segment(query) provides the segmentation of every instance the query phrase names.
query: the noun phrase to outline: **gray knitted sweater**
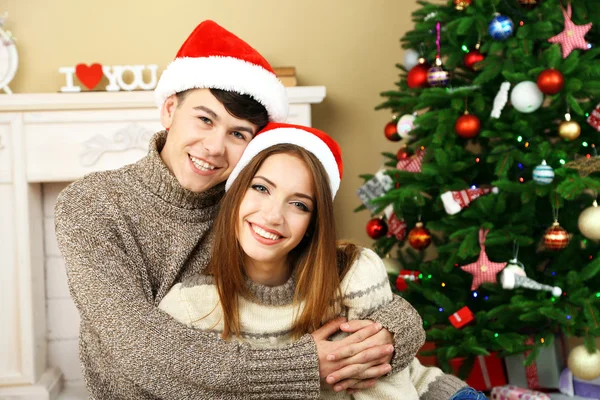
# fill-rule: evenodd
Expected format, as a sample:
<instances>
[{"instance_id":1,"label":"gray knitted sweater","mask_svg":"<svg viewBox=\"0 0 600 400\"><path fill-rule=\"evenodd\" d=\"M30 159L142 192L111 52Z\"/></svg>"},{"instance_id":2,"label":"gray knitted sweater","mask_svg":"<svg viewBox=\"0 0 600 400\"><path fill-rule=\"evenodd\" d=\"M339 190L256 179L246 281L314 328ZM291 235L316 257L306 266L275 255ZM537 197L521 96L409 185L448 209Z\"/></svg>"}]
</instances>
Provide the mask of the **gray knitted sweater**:
<instances>
[{"instance_id":1,"label":"gray knitted sweater","mask_svg":"<svg viewBox=\"0 0 600 400\"><path fill-rule=\"evenodd\" d=\"M203 193L193 193L182 188L163 163L159 155L167 134L161 131L151 139L149 154L136 163L117 170L90 174L66 188L59 196L55 212L55 227L60 250L66 261L70 290L81 316L80 337L80 356L88 389L93 399L297 399L318 398L320 390L317 350L311 335L306 335L291 345L277 349L255 349L246 344L223 341L214 335L189 328L179 323L156 307L174 283L203 270L209 258L209 231L223 193L223 184ZM404 369L412 360L425 338L421 319L411 306L398 296L390 304L368 316L394 333L396 349L392 364L395 372Z\"/></svg>"}]
</instances>

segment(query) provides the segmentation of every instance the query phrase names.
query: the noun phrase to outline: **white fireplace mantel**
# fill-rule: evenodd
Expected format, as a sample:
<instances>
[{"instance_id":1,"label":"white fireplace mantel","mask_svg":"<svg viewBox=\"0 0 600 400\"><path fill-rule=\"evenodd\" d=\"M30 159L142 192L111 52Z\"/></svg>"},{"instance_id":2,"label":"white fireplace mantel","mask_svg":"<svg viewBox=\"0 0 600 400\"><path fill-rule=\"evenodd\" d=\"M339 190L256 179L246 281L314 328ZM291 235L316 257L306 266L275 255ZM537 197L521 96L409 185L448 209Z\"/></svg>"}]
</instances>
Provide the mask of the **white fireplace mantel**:
<instances>
[{"instance_id":1,"label":"white fireplace mantel","mask_svg":"<svg viewBox=\"0 0 600 400\"><path fill-rule=\"evenodd\" d=\"M158 110L154 102L153 92L104 92L0 95L0 255L0 375L0 398L39 400L55 399L61 389L61 369L49 366L47 361L46 296L44 269L43 197L41 184L51 182L70 182L94 171L116 168L135 161L146 154L149 136L161 129ZM289 122L307 125L311 125L311 104L321 102L325 96L325 87L287 87L290 104Z\"/></svg>"}]
</instances>

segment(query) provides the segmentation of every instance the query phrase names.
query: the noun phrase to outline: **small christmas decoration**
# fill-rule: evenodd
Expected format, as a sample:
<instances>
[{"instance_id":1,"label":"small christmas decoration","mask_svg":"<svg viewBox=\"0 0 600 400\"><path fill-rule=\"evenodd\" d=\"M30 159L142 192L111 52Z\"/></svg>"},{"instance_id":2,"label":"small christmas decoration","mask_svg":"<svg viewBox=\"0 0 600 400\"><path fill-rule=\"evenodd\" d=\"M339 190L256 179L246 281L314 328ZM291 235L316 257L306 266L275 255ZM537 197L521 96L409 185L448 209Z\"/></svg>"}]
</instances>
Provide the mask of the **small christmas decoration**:
<instances>
[{"instance_id":1,"label":"small christmas decoration","mask_svg":"<svg viewBox=\"0 0 600 400\"><path fill-rule=\"evenodd\" d=\"M560 225L556 219L552 226L545 231L544 236L544 243L547 249L555 251L563 249L567 247L569 243L570 239L568 232L563 228Z\"/></svg>"},{"instance_id":2,"label":"small christmas decoration","mask_svg":"<svg viewBox=\"0 0 600 400\"><path fill-rule=\"evenodd\" d=\"M374 218L367 222L366 231L369 237L376 240L386 235L388 228L386 222L381 218Z\"/></svg>"},{"instance_id":3,"label":"small christmas decoration","mask_svg":"<svg viewBox=\"0 0 600 400\"><path fill-rule=\"evenodd\" d=\"M407 270L401 270L398 275L396 282L396 289L400 292L402 292L408 288L406 281L418 282L420 273L419 271Z\"/></svg>"},{"instance_id":4,"label":"small christmas decoration","mask_svg":"<svg viewBox=\"0 0 600 400\"><path fill-rule=\"evenodd\" d=\"M430 86L437 87L444 87L448 84L449 80L449 72L444 69L441 63L441 59L436 59L436 64L428 70L427 75L427 81Z\"/></svg>"},{"instance_id":5,"label":"small christmas decoration","mask_svg":"<svg viewBox=\"0 0 600 400\"><path fill-rule=\"evenodd\" d=\"M551 68L543 71L538 75L537 82L538 87L542 93L549 95L555 94L561 91L564 85L564 78L563 74L559 71L555 69Z\"/></svg>"},{"instance_id":6,"label":"small christmas decoration","mask_svg":"<svg viewBox=\"0 0 600 400\"><path fill-rule=\"evenodd\" d=\"M424 58L420 58L419 63L410 70L407 76L407 83L409 88L420 88L427 87L428 85L427 77L430 66L426 62Z\"/></svg>"},{"instance_id":7,"label":"small christmas decoration","mask_svg":"<svg viewBox=\"0 0 600 400\"><path fill-rule=\"evenodd\" d=\"M498 193L498 187L493 187L491 188L484 188L468 189L457 191L448 191L442 194L441 197L446 212L450 215L456 214L466 207L468 207L471 202L483 195L490 193Z\"/></svg>"},{"instance_id":8,"label":"small christmas decoration","mask_svg":"<svg viewBox=\"0 0 600 400\"><path fill-rule=\"evenodd\" d=\"M464 115L458 118L455 124L455 131L459 137L465 139L469 139L474 137L478 135L480 131L481 125L479 118L465 111Z\"/></svg>"},{"instance_id":9,"label":"small christmas decoration","mask_svg":"<svg viewBox=\"0 0 600 400\"><path fill-rule=\"evenodd\" d=\"M379 198L393 187L393 181L391 177L385 174L385 170L379 170L373 177L357 189L357 194L363 204L374 213L379 207L374 205L369 202L375 198Z\"/></svg>"},{"instance_id":10,"label":"small christmas decoration","mask_svg":"<svg viewBox=\"0 0 600 400\"><path fill-rule=\"evenodd\" d=\"M592 173L600 171L600 157L589 157L591 158L583 157L579 158L579 159L565 164L565 167L578 170L580 175L584 177L589 175Z\"/></svg>"},{"instance_id":11,"label":"small christmas decoration","mask_svg":"<svg viewBox=\"0 0 600 400\"><path fill-rule=\"evenodd\" d=\"M599 208L597 202L598 201L594 200L593 205L585 209L580 215L578 221L578 227L580 231L586 238L594 240L600 240L600 206Z\"/></svg>"},{"instance_id":12,"label":"small christmas decoration","mask_svg":"<svg viewBox=\"0 0 600 400\"><path fill-rule=\"evenodd\" d=\"M502 272L507 273L511 273L516 275L525 276L526 276L526 273L524 269L524 266L516 257L508 261L507 265Z\"/></svg>"},{"instance_id":13,"label":"small christmas decoration","mask_svg":"<svg viewBox=\"0 0 600 400\"><path fill-rule=\"evenodd\" d=\"M426 248L430 245L431 241L431 235L428 229L424 227L423 222L417 222L414 228L409 232L408 237L409 244L416 250L422 250Z\"/></svg>"},{"instance_id":14,"label":"small christmas decoration","mask_svg":"<svg viewBox=\"0 0 600 400\"><path fill-rule=\"evenodd\" d=\"M541 164L535 167L533 173L533 178L536 183L541 184L550 184L553 180L555 175L554 171L551 166L547 165L546 161L544 159Z\"/></svg>"},{"instance_id":15,"label":"small christmas decoration","mask_svg":"<svg viewBox=\"0 0 600 400\"><path fill-rule=\"evenodd\" d=\"M406 146L402 146L398 151L396 155L397 155L397 157L398 161L403 160L409 157L410 157L410 153L408 151Z\"/></svg>"},{"instance_id":16,"label":"small christmas decoration","mask_svg":"<svg viewBox=\"0 0 600 400\"><path fill-rule=\"evenodd\" d=\"M390 121L385 125L384 129L384 133L387 139L393 142L400 141L401 139L400 135L398 134L397 127L397 122L395 121Z\"/></svg>"},{"instance_id":17,"label":"small christmas decoration","mask_svg":"<svg viewBox=\"0 0 600 400\"><path fill-rule=\"evenodd\" d=\"M600 353L597 349L594 353L589 353L587 349L584 345L579 345L572 349L568 358L568 366L574 376L584 380L592 380L600 377Z\"/></svg>"},{"instance_id":18,"label":"small christmas decoration","mask_svg":"<svg viewBox=\"0 0 600 400\"><path fill-rule=\"evenodd\" d=\"M563 139L568 141L572 141L576 139L580 136L581 130L580 125L576 122L571 120L571 116L570 113L565 113L565 120L559 125L558 130L559 136Z\"/></svg>"},{"instance_id":19,"label":"small christmas decoration","mask_svg":"<svg viewBox=\"0 0 600 400\"><path fill-rule=\"evenodd\" d=\"M464 10L471 5L471 0L453 0L453 3L455 7L455 9L460 11Z\"/></svg>"},{"instance_id":20,"label":"small christmas decoration","mask_svg":"<svg viewBox=\"0 0 600 400\"><path fill-rule=\"evenodd\" d=\"M475 65L485 59L484 55L480 53L479 48L480 48L480 44L478 43L473 50L469 51L463 58L463 62L466 67L471 70L476 70Z\"/></svg>"},{"instance_id":21,"label":"small christmas decoration","mask_svg":"<svg viewBox=\"0 0 600 400\"><path fill-rule=\"evenodd\" d=\"M485 250L485 241L489 230L481 228L479 232L479 241L481 249L478 259L476 262L459 267L464 271L473 275L473 280L471 290L476 290L483 282L496 283L496 276L507 264L506 262L500 263L490 261Z\"/></svg>"},{"instance_id":22,"label":"small christmas decoration","mask_svg":"<svg viewBox=\"0 0 600 400\"><path fill-rule=\"evenodd\" d=\"M394 236L398 241L402 241L406 238L407 230L407 225L404 219L399 219L393 210L393 206L389 205L384 211L388 222L387 221L388 229L387 236L390 237Z\"/></svg>"},{"instance_id":23,"label":"small christmas decoration","mask_svg":"<svg viewBox=\"0 0 600 400\"><path fill-rule=\"evenodd\" d=\"M588 123L595 129L599 132L600 132L600 103L599 103L589 116L587 120Z\"/></svg>"},{"instance_id":24,"label":"small christmas decoration","mask_svg":"<svg viewBox=\"0 0 600 400\"><path fill-rule=\"evenodd\" d=\"M508 92L510 89L511 83L506 81L502 83L500 88L494 99L493 105L493 109L490 115L491 117L496 119L500 118L502 111L506 104L508 100Z\"/></svg>"},{"instance_id":25,"label":"small christmas decoration","mask_svg":"<svg viewBox=\"0 0 600 400\"><path fill-rule=\"evenodd\" d=\"M491 399L506 400L514 399L531 400L551 400L551 397L544 393L511 385L506 385L502 386L499 386L492 388L491 395Z\"/></svg>"},{"instance_id":26,"label":"small christmas decoration","mask_svg":"<svg viewBox=\"0 0 600 400\"><path fill-rule=\"evenodd\" d=\"M419 63L419 58L420 58L419 54L416 50L412 49L406 49L404 53L403 62L403 64L407 71L409 71Z\"/></svg>"},{"instance_id":27,"label":"small christmas decoration","mask_svg":"<svg viewBox=\"0 0 600 400\"><path fill-rule=\"evenodd\" d=\"M5 21L8 17L8 13L4 13L4 15L0 17L0 90L4 90L5 94L12 94L12 91L8 85L13 80L18 68L18 54L15 43L17 41L10 31L4 30L4 25Z\"/></svg>"},{"instance_id":28,"label":"small christmas decoration","mask_svg":"<svg viewBox=\"0 0 600 400\"><path fill-rule=\"evenodd\" d=\"M513 35L514 31L514 25L512 21L509 17L502 15L496 14L488 26L488 32L493 39L502 41L508 38Z\"/></svg>"},{"instance_id":29,"label":"small christmas decoration","mask_svg":"<svg viewBox=\"0 0 600 400\"><path fill-rule=\"evenodd\" d=\"M396 169L409 172L416 173L421 173L421 167L422 161L425 155L425 150L421 150L412 156L398 161L397 166L396 164Z\"/></svg>"},{"instance_id":30,"label":"small christmas decoration","mask_svg":"<svg viewBox=\"0 0 600 400\"><path fill-rule=\"evenodd\" d=\"M538 6L541 2L541 0L518 0L518 2L520 5L520 6L529 10L533 9Z\"/></svg>"},{"instance_id":31,"label":"small christmas decoration","mask_svg":"<svg viewBox=\"0 0 600 400\"><path fill-rule=\"evenodd\" d=\"M158 65L122 65L106 66L96 63L89 65L81 63L73 67L59 67L59 73L65 74L66 86L61 87L60 92L81 92L81 87L74 84L74 75L78 79L80 83L90 90L94 89L100 82L105 76L109 83L105 88L106 91L119 91L121 90L130 91L138 89L147 90L152 90L156 87ZM123 75L128 73L132 74L133 78L130 83L125 82ZM149 82L144 82L144 70L148 70L150 74Z\"/></svg>"},{"instance_id":32,"label":"small christmas decoration","mask_svg":"<svg viewBox=\"0 0 600 400\"><path fill-rule=\"evenodd\" d=\"M470 309L466 305L454 313L448 318L450 322L456 329L460 329L469 323L474 320L474 315Z\"/></svg>"},{"instance_id":33,"label":"small christmas decoration","mask_svg":"<svg viewBox=\"0 0 600 400\"><path fill-rule=\"evenodd\" d=\"M531 81L523 81L516 85L512 90L510 99L514 108L523 113L530 113L535 111L542 105L544 98L543 94L538 87L537 84Z\"/></svg>"},{"instance_id":34,"label":"small christmas decoration","mask_svg":"<svg viewBox=\"0 0 600 400\"><path fill-rule=\"evenodd\" d=\"M553 43L560 43L562 50L562 54L563 58L567 58L573 49L578 49L587 50L589 43L587 43L584 37L592 27L592 22L584 25L576 25L571 21L572 10L571 3L568 3L566 11L561 5L564 21L564 30L559 34L549 39L548 42Z\"/></svg>"},{"instance_id":35,"label":"small christmas decoration","mask_svg":"<svg viewBox=\"0 0 600 400\"><path fill-rule=\"evenodd\" d=\"M509 271L503 270L500 276L500 281L502 285L503 289L512 290L518 288L523 288L535 290L540 291L547 291L551 292L554 297L559 297L562 293L562 289L557 286L552 287L552 286L541 284L525 276Z\"/></svg>"},{"instance_id":36,"label":"small christmas decoration","mask_svg":"<svg viewBox=\"0 0 600 400\"><path fill-rule=\"evenodd\" d=\"M397 123L396 128L397 132L401 139L406 139L410 138L410 133L415 127L414 122L416 118L416 114L405 114L400 117Z\"/></svg>"},{"instance_id":37,"label":"small christmas decoration","mask_svg":"<svg viewBox=\"0 0 600 400\"><path fill-rule=\"evenodd\" d=\"M388 274L391 275L396 275L400 273L402 267L399 261L398 260L393 258L388 254L386 257L382 258L382 261L385 267Z\"/></svg>"}]
</instances>

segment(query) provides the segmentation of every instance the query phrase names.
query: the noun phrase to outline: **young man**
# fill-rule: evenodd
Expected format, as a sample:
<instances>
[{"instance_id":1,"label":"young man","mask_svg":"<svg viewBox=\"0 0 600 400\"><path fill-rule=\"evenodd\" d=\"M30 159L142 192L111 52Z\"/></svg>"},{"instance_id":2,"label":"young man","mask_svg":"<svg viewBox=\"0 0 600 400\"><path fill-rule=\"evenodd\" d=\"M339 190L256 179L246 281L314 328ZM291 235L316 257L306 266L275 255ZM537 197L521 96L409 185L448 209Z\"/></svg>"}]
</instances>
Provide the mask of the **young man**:
<instances>
[{"instance_id":1,"label":"young man","mask_svg":"<svg viewBox=\"0 0 600 400\"><path fill-rule=\"evenodd\" d=\"M390 369L388 362L397 370L406 367L424 340L420 317L409 304L398 297L389 307L370 316L371 321L351 321L346 330L358 332L339 342L326 341L343 321L334 321L283 350L255 350L246 345L226 342L213 335L187 328L158 309L157 305L174 283L204 268L209 256L210 228L223 192L224 183L253 135L269 121L285 121L287 110L285 90L264 58L243 41L211 21L205 21L196 28L162 76L156 90L164 130L151 139L149 155L136 163L117 170L91 174L69 186L59 196L55 213L56 231L60 249L66 261L71 293L81 315L80 354L88 389L93 399L253 399L318 398L321 380L339 385L338 389L366 387ZM394 335L395 349L391 349L391 331Z\"/></svg>"}]
</instances>

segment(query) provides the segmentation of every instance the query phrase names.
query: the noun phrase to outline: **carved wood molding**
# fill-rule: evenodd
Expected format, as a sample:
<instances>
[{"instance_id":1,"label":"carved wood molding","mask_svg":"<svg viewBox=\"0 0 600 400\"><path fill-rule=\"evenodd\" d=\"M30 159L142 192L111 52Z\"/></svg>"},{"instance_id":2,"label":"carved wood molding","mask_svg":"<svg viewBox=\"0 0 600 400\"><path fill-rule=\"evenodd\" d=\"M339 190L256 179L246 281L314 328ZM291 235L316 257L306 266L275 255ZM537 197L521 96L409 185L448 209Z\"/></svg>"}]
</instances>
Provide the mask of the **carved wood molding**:
<instances>
[{"instance_id":1,"label":"carved wood molding","mask_svg":"<svg viewBox=\"0 0 600 400\"><path fill-rule=\"evenodd\" d=\"M97 135L88 140L83 143L85 149L80 155L80 162L82 166L89 167L93 165L106 153L121 152L134 149L146 150L150 139L154 132L137 124L131 124L115 132L111 138L101 135Z\"/></svg>"}]
</instances>

